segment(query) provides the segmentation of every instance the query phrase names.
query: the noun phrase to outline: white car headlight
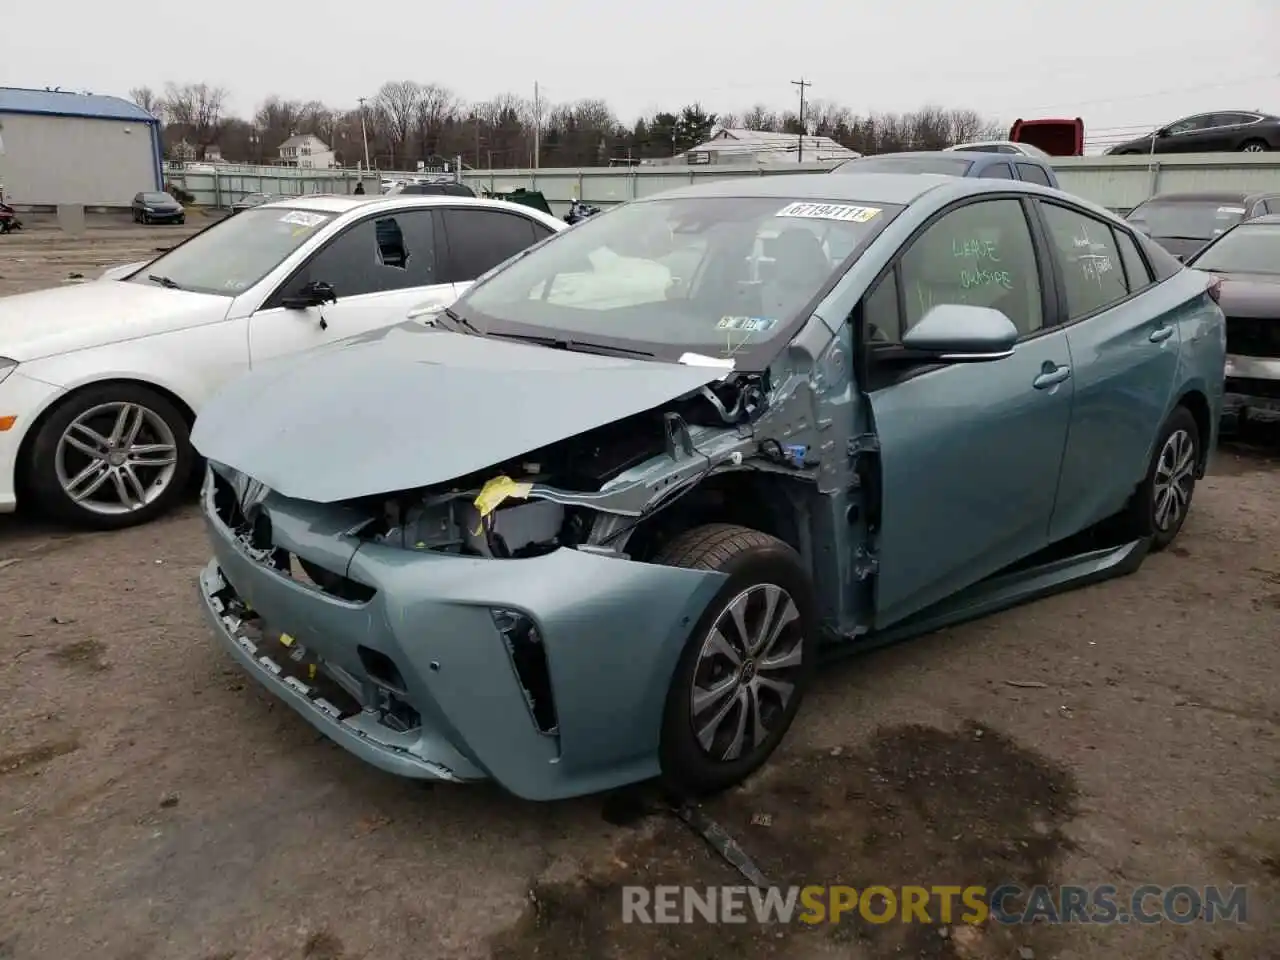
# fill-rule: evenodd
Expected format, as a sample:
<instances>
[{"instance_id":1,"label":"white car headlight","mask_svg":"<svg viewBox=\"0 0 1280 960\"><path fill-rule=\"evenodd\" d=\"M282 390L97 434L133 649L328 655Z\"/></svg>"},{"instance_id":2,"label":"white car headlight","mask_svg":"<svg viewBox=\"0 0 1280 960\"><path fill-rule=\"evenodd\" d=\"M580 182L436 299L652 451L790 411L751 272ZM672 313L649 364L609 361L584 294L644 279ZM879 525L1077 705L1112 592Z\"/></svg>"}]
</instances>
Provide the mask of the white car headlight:
<instances>
[{"instance_id":1,"label":"white car headlight","mask_svg":"<svg viewBox=\"0 0 1280 960\"><path fill-rule=\"evenodd\" d=\"M17 361L6 358L0 357L0 384L6 379L18 365Z\"/></svg>"}]
</instances>

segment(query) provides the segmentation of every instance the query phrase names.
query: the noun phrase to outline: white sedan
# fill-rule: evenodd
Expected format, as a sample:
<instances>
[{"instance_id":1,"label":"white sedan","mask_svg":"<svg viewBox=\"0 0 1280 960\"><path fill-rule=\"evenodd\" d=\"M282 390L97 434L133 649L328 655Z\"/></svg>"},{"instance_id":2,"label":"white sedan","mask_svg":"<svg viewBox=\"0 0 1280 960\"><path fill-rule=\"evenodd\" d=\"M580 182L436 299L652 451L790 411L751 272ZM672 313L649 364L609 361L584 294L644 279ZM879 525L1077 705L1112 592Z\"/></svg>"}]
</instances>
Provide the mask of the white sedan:
<instances>
[{"instance_id":1,"label":"white sedan","mask_svg":"<svg viewBox=\"0 0 1280 960\"><path fill-rule=\"evenodd\" d=\"M412 308L417 316L452 303L480 274L567 226L560 220L531 208L502 201L441 196L403 195L388 198L317 196L267 203L215 224L148 263L109 270L102 281L66 286L0 299L0 514L30 501L57 517L85 526L113 529L143 523L165 512L181 497L197 458L187 438L199 407L221 384L266 361L403 321Z\"/></svg>"}]
</instances>

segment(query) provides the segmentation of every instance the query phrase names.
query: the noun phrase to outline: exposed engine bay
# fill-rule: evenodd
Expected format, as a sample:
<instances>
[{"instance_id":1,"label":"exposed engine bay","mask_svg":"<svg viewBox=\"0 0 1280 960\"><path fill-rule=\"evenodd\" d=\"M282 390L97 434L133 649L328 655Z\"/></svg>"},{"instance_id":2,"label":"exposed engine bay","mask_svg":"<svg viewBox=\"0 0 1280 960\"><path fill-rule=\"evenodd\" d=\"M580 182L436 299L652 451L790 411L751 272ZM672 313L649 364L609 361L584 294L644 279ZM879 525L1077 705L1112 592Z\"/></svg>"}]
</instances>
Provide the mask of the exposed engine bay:
<instances>
[{"instance_id":1,"label":"exposed engine bay","mask_svg":"<svg viewBox=\"0 0 1280 960\"><path fill-rule=\"evenodd\" d=\"M738 469L806 470L805 447L757 440L755 425L769 411L768 374L731 374L661 408L643 412L566 439L450 483L398 494L380 503L380 520L362 530L363 537L405 549L439 551L491 558L535 557L565 547L621 554L630 533L656 511L663 509L716 472Z\"/></svg>"}]
</instances>

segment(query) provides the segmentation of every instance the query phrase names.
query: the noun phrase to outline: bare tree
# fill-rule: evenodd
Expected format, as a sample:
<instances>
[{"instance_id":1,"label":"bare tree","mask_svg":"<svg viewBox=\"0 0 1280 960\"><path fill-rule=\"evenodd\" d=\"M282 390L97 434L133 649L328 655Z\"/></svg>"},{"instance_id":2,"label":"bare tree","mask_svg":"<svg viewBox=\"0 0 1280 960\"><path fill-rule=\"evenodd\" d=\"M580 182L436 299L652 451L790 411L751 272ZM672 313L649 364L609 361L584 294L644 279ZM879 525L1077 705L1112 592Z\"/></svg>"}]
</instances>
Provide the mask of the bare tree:
<instances>
[{"instance_id":1,"label":"bare tree","mask_svg":"<svg viewBox=\"0 0 1280 960\"><path fill-rule=\"evenodd\" d=\"M228 95L225 88L212 86L205 83L179 84L168 82L161 102L163 110L171 126L181 127L183 135L191 138L200 158L203 158L205 150L216 142L223 125L223 108Z\"/></svg>"},{"instance_id":2,"label":"bare tree","mask_svg":"<svg viewBox=\"0 0 1280 960\"><path fill-rule=\"evenodd\" d=\"M441 138L447 126L456 121L461 110L461 103L455 94L448 88L432 83L423 85L419 89L414 115L414 122L419 138L419 146L423 160L439 154Z\"/></svg>"},{"instance_id":3,"label":"bare tree","mask_svg":"<svg viewBox=\"0 0 1280 960\"><path fill-rule=\"evenodd\" d=\"M761 104L757 104L745 112L742 117L741 122L744 129L756 131L771 132L780 130L781 124L778 115Z\"/></svg>"},{"instance_id":4,"label":"bare tree","mask_svg":"<svg viewBox=\"0 0 1280 960\"><path fill-rule=\"evenodd\" d=\"M138 106L152 115L161 118L163 107L161 100L149 86L141 86L130 89L128 96L130 100Z\"/></svg>"},{"instance_id":5,"label":"bare tree","mask_svg":"<svg viewBox=\"0 0 1280 960\"><path fill-rule=\"evenodd\" d=\"M389 81L383 84L375 97L376 111L380 118L389 141L393 162L397 154L403 155L403 149L412 131L421 98L421 87L416 81Z\"/></svg>"}]
</instances>

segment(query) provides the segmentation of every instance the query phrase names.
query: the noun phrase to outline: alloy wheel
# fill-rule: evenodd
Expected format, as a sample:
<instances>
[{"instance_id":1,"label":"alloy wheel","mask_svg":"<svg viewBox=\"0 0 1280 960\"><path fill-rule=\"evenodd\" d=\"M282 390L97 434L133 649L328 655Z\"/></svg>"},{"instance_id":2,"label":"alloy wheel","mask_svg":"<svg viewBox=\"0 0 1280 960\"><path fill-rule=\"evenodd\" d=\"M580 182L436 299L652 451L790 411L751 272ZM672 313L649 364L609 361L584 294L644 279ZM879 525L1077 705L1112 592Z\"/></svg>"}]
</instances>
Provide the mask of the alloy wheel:
<instances>
[{"instance_id":1,"label":"alloy wheel","mask_svg":"<svg viewBox=\"0 0 1280 960\"><path fill-rule=\"evenodd\" d=\"M719 615L703 643L694 672L690 707L695 736L704 754L716 761L731 762L762 747L781 721L796 690L795 677L803 663L803 635L799 609L788 592L775 584L756 584L736 596Z\"/></svg>"},{"instance_id":2,"label":"alloy wheel","mask_svg":"<svg viewBox=\"0 0 1280 960\"><path fill-rule=\"evenodd\" d=\"M1266 148L1262 144L1256 143L1249 143L1242 148L1242 152L1266 152Z\"/></svg>"},{"instance_id":3,"label":"alloy wheel","mask_svg":"<svg viewBox=\"0 0 1280 960\"><path fill-rule=\"evenodd\" d=\"M111 402L97 405L77 416L67 427L57 443L54 466L57 480L69 499L87 511L107 517L139 510L157 500L171 485L178 463L177 441L171 428L160 415L143 405L127 402Z\"/></svg>"},{"instance_id":4,"label":"alloy wheel","mask_svg":"<svg viewBox=\"0 0 1280 960\"><path fill-rule=\"evenodd\" d=\"M1170 434L1161 450L1157 463L1152 487L1155 524L1159 530L1165 531L1175 528L1189 506L1195 478L1196 460L1195 444L1187 430L1178 429Z\"/></svg>"}]
</instances>

